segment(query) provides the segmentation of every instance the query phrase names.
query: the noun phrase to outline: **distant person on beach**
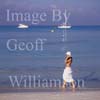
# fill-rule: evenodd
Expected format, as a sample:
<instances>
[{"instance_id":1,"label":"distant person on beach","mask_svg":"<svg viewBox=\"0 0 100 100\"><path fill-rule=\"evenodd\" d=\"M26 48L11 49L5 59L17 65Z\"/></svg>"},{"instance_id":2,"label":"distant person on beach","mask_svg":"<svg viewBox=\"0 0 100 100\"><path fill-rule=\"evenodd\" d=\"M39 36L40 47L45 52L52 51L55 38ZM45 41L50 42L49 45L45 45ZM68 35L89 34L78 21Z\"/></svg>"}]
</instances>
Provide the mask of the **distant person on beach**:
<instances>
[{"instance_id":1,"label":"distant person on beach","mask_svg":"<svg viewBox=\"0 0 100 100\"><path fill-rule=\"evenodd\" d=\"M63 84L62 88L66 88L66 84L69 83L71 83L73 89L75 89L75 85L74 80L72 76L72 68L71 70L72 59L71 52L69 50L66 54L65 63L65 68L63 74Z\"/></svg>"}]
</instances>

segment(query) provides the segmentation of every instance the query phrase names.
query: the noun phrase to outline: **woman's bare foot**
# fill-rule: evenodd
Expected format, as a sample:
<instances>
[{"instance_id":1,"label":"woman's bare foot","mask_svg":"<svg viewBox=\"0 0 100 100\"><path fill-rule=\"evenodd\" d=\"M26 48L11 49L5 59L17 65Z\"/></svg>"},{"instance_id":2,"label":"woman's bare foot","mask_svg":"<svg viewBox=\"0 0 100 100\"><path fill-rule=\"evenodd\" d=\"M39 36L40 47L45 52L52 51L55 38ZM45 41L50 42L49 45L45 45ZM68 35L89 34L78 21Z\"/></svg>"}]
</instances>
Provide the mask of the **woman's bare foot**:
<instances>
[{"instance_id":1,"label":"woman's bare foot","mask_svg":"<svg viewBox=\"0 0 100 100\"><path fill-rule=\"evenodd\" d=\"M62 86L62 89L65 89L66 87L66 85L64 83Z\"/></svg>"}]
</instances>

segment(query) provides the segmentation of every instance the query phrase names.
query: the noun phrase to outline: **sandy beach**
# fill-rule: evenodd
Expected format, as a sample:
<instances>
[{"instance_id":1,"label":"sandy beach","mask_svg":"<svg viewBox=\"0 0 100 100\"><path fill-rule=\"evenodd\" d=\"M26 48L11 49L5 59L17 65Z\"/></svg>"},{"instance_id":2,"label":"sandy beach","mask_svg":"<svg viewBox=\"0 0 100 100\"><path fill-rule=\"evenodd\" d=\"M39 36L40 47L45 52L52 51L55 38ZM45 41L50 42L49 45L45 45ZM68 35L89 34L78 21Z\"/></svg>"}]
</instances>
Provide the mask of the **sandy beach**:
<instances>
[{"instance_id":1,"label":"sandy beach","mask_svg":"<svg viewBox=\"0 0 100 100\"><path fill-rule=\"evenodd\" d=\"M32 93L32 89L29 93L29 91L23 92L25 90L21 91L20 90L15 92L14 91L6 93L0 93L0 100L99 100L100 98L100 90L78 90L74 91L74 92L70 90L62 91L57 91L59 92L51 91L53 92L46 90L48 91L41 92L43 91L39 92L38 91L36 92L33 91Z\"/></svg>"}]
</instances>

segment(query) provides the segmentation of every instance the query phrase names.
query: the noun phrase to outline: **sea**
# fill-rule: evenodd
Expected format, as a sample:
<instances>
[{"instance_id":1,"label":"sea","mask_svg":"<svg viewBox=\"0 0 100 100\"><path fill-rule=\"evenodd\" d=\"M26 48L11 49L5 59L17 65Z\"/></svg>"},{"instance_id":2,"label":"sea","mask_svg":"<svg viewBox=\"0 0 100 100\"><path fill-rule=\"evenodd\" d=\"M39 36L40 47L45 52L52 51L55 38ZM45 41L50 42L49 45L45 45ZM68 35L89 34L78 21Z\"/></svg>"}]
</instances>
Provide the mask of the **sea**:
<instances>
[{"instance_id":1,"label":"sea","mask_svg":"<svg viewBox=\"0 0 100 100\"><path fill-rule=\"evenodd\" d=\"M78 82L80 82L78 87L83 88L100 88L100 26L73 26L69 29L61 29L56 26L29 26L29 28L25 29L21 29L16 26L0 26L0 88L15 88L20 87L20 83L19 85L15 82L17 79L17 82L21 83L22 79L23 81L21 85L22 88L28 88L27 85L26 78L33 77L35 78L37 82L41 82L41 80L48 82L48 80L55 80L59 79L62 83L62 77L63 71L65 67L64 61L66 56L66 51L71 51L73 59L72 68L73 74L73 78ZM26 86L25 84L26 81Z\"/></svg>"}]
</instances>

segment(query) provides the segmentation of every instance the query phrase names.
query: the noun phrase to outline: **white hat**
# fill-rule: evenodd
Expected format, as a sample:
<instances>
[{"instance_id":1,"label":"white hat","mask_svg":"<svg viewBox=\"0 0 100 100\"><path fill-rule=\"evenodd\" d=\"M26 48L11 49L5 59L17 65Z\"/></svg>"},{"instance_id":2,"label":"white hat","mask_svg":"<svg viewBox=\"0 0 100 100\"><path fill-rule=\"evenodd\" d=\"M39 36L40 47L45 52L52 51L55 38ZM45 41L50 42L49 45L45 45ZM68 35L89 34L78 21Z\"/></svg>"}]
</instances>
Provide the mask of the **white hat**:
<instances>
[{"instance_id":1,"label":"white hat","mask_svg":"<svg viewBox=\"0 0 100 100\"><path fill-rule=\"evenodd\" d=\"M67 54L65 55L67 55L71 56L71 52L69 51L65 53Z\"/></svg>"}]
</instances>

